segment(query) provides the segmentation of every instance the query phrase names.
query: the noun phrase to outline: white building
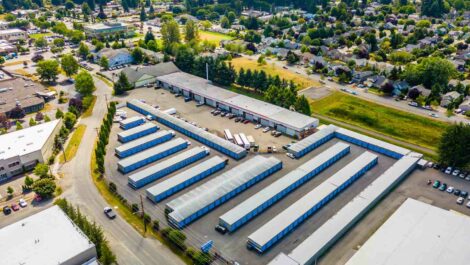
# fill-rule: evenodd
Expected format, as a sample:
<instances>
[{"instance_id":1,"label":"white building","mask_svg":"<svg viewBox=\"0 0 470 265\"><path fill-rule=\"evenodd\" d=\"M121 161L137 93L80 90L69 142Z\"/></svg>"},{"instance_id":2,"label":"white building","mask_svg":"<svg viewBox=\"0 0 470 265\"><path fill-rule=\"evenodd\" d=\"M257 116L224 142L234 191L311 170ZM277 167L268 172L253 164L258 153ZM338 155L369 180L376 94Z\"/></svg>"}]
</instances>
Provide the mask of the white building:
<instances>
[{"instance_id":1,"label":"white building","mask_svg":"<svg viewBox=\"0 0 470 265\"><path fill-rule=\"evenodd\" d=\"M61 120L56 120L38 125L32 127L9 133L0 136L0 181L19 174L25 171L32 170L37 163L42 163L47 160L52 153L52 149L55 135L59 132L61 125Z\"/></svg>"},{"instance_id":2,"label":"white building","mask_svg":"<svg viewBox=\"0 0 470 265\"><path fill-rule=\"evenodd\" d=\"M0 30L0 39L11 41L26 40L27 38L27 36L26 31L25 31L18 29L7 29L3 30Z\"/></svg>"},{"instance_id":3,"label":"white building","mask_svg":"<svg viewBox=\"0 0 470 265\"><path fill-rule=\"evenodd\" d=\"M29 265L48 265L52 264L71 265L85 265L98 264L96 260L97 256L95 246L58 206L54 206L0 229L1 265L16 265L20 264Z\"/></svg>"}]
</instances>

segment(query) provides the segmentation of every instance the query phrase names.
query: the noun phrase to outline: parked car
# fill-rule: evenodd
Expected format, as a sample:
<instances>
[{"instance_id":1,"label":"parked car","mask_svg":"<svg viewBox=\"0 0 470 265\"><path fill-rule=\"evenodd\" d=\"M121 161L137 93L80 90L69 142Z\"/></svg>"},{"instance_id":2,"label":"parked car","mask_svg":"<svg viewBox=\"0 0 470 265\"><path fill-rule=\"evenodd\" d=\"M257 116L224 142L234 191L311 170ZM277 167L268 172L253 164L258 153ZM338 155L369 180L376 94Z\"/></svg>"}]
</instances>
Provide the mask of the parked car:
<instances>
[{"instance_id":1,"label":"parked car","mask_svg":"<svg viewBox=\"0 0 470 265\"><path fill-rule=\"evenodd\" d=\"M186 97L184 98L184 102L188 102L192 100L190 99L192 98Z\"/></svg>"},{"instance_id":2,"label":"parked car","mask_svg":"<svg viewBox=\"0 0 470 265\"><path fill-rule=\"evenodd\" d=\"M467 174L466 172L462 172L459 174L459 178L464 179L465 179L465 178Z\"/></svg>"},{"instance_id":3,"label":"parked car","mask_svg":"<svg viewBox=\"0 0 470 265\"><path fill-rule=\"evenodd\" d=\"M235 122L239 122L243 119L241 117L237 117L235 120Z\"/></svg>"},{"instance_id":4,"label":"parked car","mask_svg":"<svg viewBox=\"0 0 470 265\"><path fill-rule=\"evenodd\" d=\"M459 189L455 189L453 193L454 195L459 196L460 196L461 191Z\"/></svg>"},{"instance_id":5,"label":"parked car","mask_svg":"<svg viewBox=\"0 0 470 265\"><path fill-rule=\"evenodd\" d=\"M27 203L24 199L20 199L18 203L20 206L20 207L24 208L27 207L28 204Z\"/></svg>"},{"instance_id":6,"label":"parked car","mask_svg":"<svg viewBox=\"0 0 470 265\"><path fill-rule=\"evenodd\" d=\"M444 172L446 174L451 174L452 172L452 167L447 167Z\"/></svg>"},{"instance_id":7,"label":"parked car","mask_svg":"<svg viewBox=\"0 0 470 265\"><path fill-rule=\"evenodd\" d=\"M274 135L275 137L279 137L283 134L281 132L277 131L276 131Z\"/></svg>"},{"instance_id":8,"label":"parked car","mask_svg":"<svg viewBox=\"0 0 470 265\"><path fill-rule=\"evenodd\" d=\"M440 169L440 165L437 163L436 162L433 166L433 169L439 170Z\"/></svg>"},{"instance_id":9,"label":"parked car","mask_svg":"<svg viewBox=\"0 0 470 265\"><path fill-rule=\"evenodd\" d=\"M250 120L245 120L244 119L243 124L247 124L250 123Z\"/></svg>"},{"instance_id":10,"label":"parked car","mask_svg":"<svg viewBox=\"0 0 470 265\"><path fill-rule=\"evenodd\" d=\"M13 203L11 206L11 209L14 211L18 211L20 208L17 204Z\"/></svg>"},{"instance_id":11,"label":"parked car","mask_svg":"<svg viewBox=\"0 0 470 265\"><path fill-rule=\"evenodd\" d=\"M215 226L215 230L220 233L223 234L225 234L227 232L227 228L224 227L220 225L216 225L218 226Z\"/></svg>"},{"instance_id":12,"label":"parked car","mask_svg":"<svg viewBox=\"0 0 470 265\"><path fill-rule=\"evenodd\" d=\"M462 205L464 202L464 198L460 197L458 199L457 197L456 203L460 205Z\"/></svg>"},{"instance_id":13,"label":"parked car","mask_svg":"<svg viewBox=\"0 0 470 265\"><path fill-rule=\"evenodd\" d=\"M465 198L468 196L468 192L466 191L462 191L464 190L461 191L459 196Z\"/></svg>"},{"instance_id":14,"label":"parked car","mask_svg":"<svg viewBox=\"0 0 470 265\"><path fill-rule=\"evenodd\" d=\"M259 129L263 126L261 124L257 124L255 127L255 129Z\"/></svg>"},{"instance_id":15,"label":"parked car","mask_svg":"<svg viewBox=\"0 0 470 265\"><path fill-rule=\"evenodd\" d=\"M267 147L267 152L270 153L272 153L272 147L270 146Z\"/></svg>"},{"instance_id":16,"label":"parked car","mask_svg":"<svg viewBox=\"0 0 470 265\"><path fill-rule=\"evenodd\" d=\"M439 180L436 180L433 185L433 188L437 189L438 188L439 188L441 184Z\"/></svg>"},{"instance_id":17,"label":"parked car","mask_svg":"<svg viewBox=\"0 0 470 265\"><path fill-rule=\"evenodd\" d=\"M204 105L204 103L200 102L199 101L196 105L196 107L199 107Z\"/></svg>"},{"instance_id":18,"label":"parked car","mask_svg":"<svg viewBox=\"0 0 470 265\"><path fill-rule=\"evenodd\" d=\"M458 176L460 174L460 170L456 169L452 172L453 177L454 176Z\"/></svg>"},{"instance_id":19,"label":"parked car","mask_svg":"<svg viewBox=\"0 0 470 265\"><path fill-rule=\"evenodd\" d=\"M3 208L3 212L5 215L9 215L12 211L10 207L8 206L4 206Z\"/></svg>"},{"instance_id":20,"label":"parked car","mask_svg":"<svg viewBox=\"0 0 470 265\"><path fill-rule=\"evenodd\" d=\"M454 191L454 187L450 186L449 186L446 191L449 193L453 193Z\"/></svg>"},{"instance_id":21,"label":"parked car","mask_svg":"<svg viewBox=\"0 0 470 265\"><path fill-rule=\"evenodd\" d=\"M42 60L44 60L44 57L42 55L38 54L36 55L35 55L30 59L35 63L36 63Z\"/></svg>"},{"instance_id":22,"label":"parked car","mask_svg":"<svg viewBox=\"0 0 470 265\"><path fill-rule=\"evenodd\" d=\"M263 133L266 133L270 131L272 129L270 127L266 127L263 129Z\"/></svg>"},{"instance_id":23,"label":"parked car","mask_svg":"<svg viewBox=\"0 0 470 265\"><path fill-rule=\"evenodd\" d=\"M442 183L440 187L439 188L440 191L445 191L447 188L447 184L446 183Z\"/></svg>"},{"instance_id":24,"label":"parked car","mask_svg":"<svg viewBox=\"0 0 470 265\"><path fill-rule=\"evenodd\" d=\"M287 156L292 159L295 159L295 156L294 155L290 153L286 153Z\"/></svg>"},{"instance_id":25,"label":"parked car","mask_svg":"<svg viewBox=\"0 0 470 265\"><path fill-rule=\"evenodd\" d=\"M470 174L468 174L466 178L465 179L465 180L470 181Z\"/></svg>"},{"instance_id":26,"label":"parked car","mask_svg":"<svg viewBox=\"0 0 470 265\"><path fill-rule=\"evenodd\" d=\"M110 219L115 219L116 215L112 209L113 208L107 207L105 207L104 210L104 214Z\"/></svg>"}]
</instances>

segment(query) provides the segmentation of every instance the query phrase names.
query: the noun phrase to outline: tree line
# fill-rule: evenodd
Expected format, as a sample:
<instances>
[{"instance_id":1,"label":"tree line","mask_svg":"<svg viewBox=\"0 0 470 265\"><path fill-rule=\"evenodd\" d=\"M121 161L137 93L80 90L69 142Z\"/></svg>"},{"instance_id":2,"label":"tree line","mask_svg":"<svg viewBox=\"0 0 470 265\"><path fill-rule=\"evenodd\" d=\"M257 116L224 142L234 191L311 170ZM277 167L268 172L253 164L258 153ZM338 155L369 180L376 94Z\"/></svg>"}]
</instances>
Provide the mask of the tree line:
<instances>
[{"instance_id":1,"label":"tree line","mask_svg":"<svg viewBox=\"0 0 470 265\"><path fill-rule=\"evenodd\" d=\"M98 141L95 150L96 161L97 167L97 171L101 174L105 173L105 169L104 165L106 152L106 146L109 141L109 136L111 128L113 122L113 118L116 112L116 102L111 102L109 106L107 115L103 118L103 122L100 128L98 136Z\"/></svg>"}]
</instances>

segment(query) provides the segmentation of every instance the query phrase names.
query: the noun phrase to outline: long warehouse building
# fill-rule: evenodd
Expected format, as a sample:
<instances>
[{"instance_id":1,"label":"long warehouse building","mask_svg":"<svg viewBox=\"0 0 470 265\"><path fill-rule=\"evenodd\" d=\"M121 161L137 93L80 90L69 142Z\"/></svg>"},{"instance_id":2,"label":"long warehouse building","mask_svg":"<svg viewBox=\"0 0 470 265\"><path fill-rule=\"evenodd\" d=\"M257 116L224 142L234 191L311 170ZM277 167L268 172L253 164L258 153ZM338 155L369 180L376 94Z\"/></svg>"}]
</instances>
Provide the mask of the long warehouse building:
<instances>
[{"instance_id":1,"label":"long warehouse building","mask_svg":"<svg viewBox=\"0 0 470 265\"><path fill-rule=\"evenodd\" d=\"M350 152L350 146L347 144L339 142L287 174L252 196L223 215L219 219L219 224L227 228L231 233L247 222L262 212L295 189L299 187L304 183L320 173Z\"/></svg>"},{"instance_id":2,"label":"long warehouse building","mask_svg":"<svg viewBox=\"0 0 470 265\"><path fill-rule=\"evenodd\" d=\"M118 163L118 170L125 174L147 165L168 156L188 147L188 142L182 138L178 138L164 143L134 155L121 160Z\"/></svg>"},{"instance_id":3,"label":"long warehouse building","mask_svg":"<svg viewBox=\"0 0 470 265\"><path fill-rule=\"evenodd\" d=\"M196 147L182 153L172 157L166 160L145 169L129 176L128 179L128 183L132 188L137 189L146 185L175 171L180 169L201 159L208 155L210 151L205 147Z\"/></svg>"},{"instance_id":4,"label":"long warehouse building","mask_svg":"<svg viewBox=\"0 0 470 265\"><path fill-rule=\"evenodd\" d=\"M217 207L258 182L274 173L282 168L282 162L274 157L269 157L255 156L249 160L214 178L204 184L173 200L167 204L167 208L171 213L168 215L169 223L180 229Z\"/></svg>"},{"instance_id":5,"label":"long warehouse building","mask_svg":"<svg viewBox=\"0 0 470 265\"><path fill-rule=\"evenodd\" d=\"M132 155L162 143L168 141L174 137L175 133L172 131L163 130L143 137L120 146L115 148L116 155L120 158L124 158Z\"/></svg>"},{"instance_id":6,"label":"long warehouse building","mask_svg":"<svg viewBox=\"0 0 470 265\"><path fill-rule=\"evenodd\" d=\"M173 129L198 141L205 145L218 151L237 160L241 159L247 155L247 150L237 145L195 126L156 109L151 106L140 101L134 99L126 103L128 107L142 114L151 116L159 122Z\"/></svg>"},{"instance_id":7,"label":"long warehouse building","mask_svg":"<svg viewBox=\"0 0 470 265\"><path fill-rule=\"evenodd\" d=\"M211 158L174 176L159 183L151 187L146 190L147 197L155 203L159 202L166 198L191 185L199 181L224 168L229 161L219 156L215 156Z\"/></svg>"},{"instance_id":8,"label":"long warehouse building","mask_svg":"<svg viewBox=\"0 0 470 265\"><path fill-rule=\"evenodd\" d=\"M118 140L123 143L127 143L128 142L147 135L156 132L159 128L158 126L152 123L147 123L142 125L141 125L125 131L118 133Z\"/></svg>"},{"instance_id":9,"label":"long warehouse building","mask_svg":"<svg viewBox=\"0 0 470 265\"><path fill-rule=\"evenodd\" d=\"M333 125L328 125L328 126L309 136L293 144L288 148L288 152L294 155L295 158L300 158L325 143L334 138L337 127Z\"/></svg>"},{"instance_id":10,"label":"long warehouse building","mask_svg":"<svg viewBox=\"0 0 470 265\"><path fill-rule=\"evenodd\" d=\"M365 152L354 160L294 203L253 233L248 238L248 247L253 248L259 252L263 253L282 238L293 230L310 216L316 212L342 191L367 172L371 168L377 164L378 156L369 152Z\"/></svg>"},{"instance_id":11,"label":"long warehouse building","mask_svg":"<svg viewBox=\"0 0 470 265\"><path fill-rule=\"evenodd\" d=\"M316 264L316 260L350 229L412 171L414 170L418 162L421 158L421 154L412 153L401 158L368 186L352 200L342 208L333 216L299 245L288 255L281 253L272 260L268 265L297 265Z\"/></svg>"},{"instance_id":12,"label":"long warehouse building","mask_svg":"<svg viewBox=\"0 0 470 265\"><path fill-rule=\"evenodd\" d=\"M198 102L233 113L248 120L258 123L264 126L268 126L288 135L303 138L306 132L318 126L319 122L318 119L268 103L215 86L211 84L205 79L183 72L177 72L157 77L157 85L174 92L183 94L184 97L191 98Z\"/></svg>"},{"instance_id":13,"label":"long warehouse building","mask_svg":"<svg viewBox=\"0 0 470 265\"><path fill-rule=\"evenodd\" d=\"M127 130L133 128L142 124L145 123L145 118L140 116L136 116L126 119L123 120L119 122L122 129Z\"/></svg>"}]
</instances>

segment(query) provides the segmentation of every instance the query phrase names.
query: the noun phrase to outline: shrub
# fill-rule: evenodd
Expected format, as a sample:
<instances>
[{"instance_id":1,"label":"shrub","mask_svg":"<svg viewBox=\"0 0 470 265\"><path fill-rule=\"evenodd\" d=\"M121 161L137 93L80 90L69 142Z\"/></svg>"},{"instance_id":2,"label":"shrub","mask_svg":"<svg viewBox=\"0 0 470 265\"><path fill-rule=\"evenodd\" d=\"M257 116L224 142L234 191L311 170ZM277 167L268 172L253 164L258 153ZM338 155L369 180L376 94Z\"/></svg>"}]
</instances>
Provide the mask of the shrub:
<instances>
[{"instance_id":1,"label":"shrub","mask_svg":"<svg viewBox=\"0 0 470 265\"><path fill-rule=\"evenodd\" d=\"M135 213L139 211L139 207L137 203L133 203L131 206L131 210L134 214Z\"/></svg>"},{"instance_id":2,"label":"shrub","mask_svg":"<svg viewBox=\"0 0 470 265\"><path fill-rule=\"evenodd\" d=\"M158 220L154 220L153 223L152 228L154 229L152 230L158 231L160 227L159 225L159 221Z\"/></svg>"},{"instance_id":3,"label":"shrub","mask_svg":"<svg viewBox=\"0 0 470 265\"><path fill-rule=\"evenodd\" d=\"M116 193L117 191L117 187L115 183L114 182L110 182L109 185L109 189L112 193Z\"/></svg>"}]
</instances>

